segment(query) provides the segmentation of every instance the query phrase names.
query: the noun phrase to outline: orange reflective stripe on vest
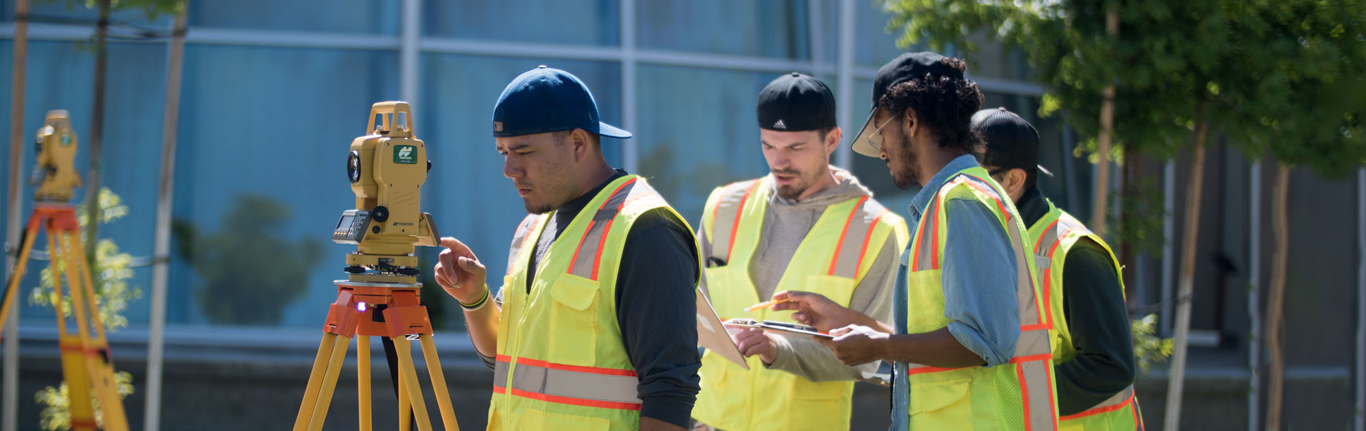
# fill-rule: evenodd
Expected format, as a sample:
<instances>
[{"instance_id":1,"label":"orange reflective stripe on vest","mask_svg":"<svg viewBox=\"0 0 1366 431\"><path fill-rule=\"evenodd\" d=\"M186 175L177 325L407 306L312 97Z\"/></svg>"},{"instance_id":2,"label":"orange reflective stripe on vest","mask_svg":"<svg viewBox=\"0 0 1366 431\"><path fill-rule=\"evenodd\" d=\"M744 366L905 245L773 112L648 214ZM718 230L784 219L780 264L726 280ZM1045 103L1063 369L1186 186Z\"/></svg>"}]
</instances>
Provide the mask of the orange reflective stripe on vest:
<instances>
[{"instance_id":1,"label":"orange reflective stripe on vest","mask_svg":"<svg viewBox=\"0 0 1366 431\"><path fill-rule=\"evenodd\" d=\"M979 196L979 201L991 200L1002 219L1015 257L1017 281L1016 288L1020 331L1010 363L1019 382L1025 430L1038 431L1049 431L1058 429L1055 413L1056 404L1053 392L1052 357L1050 342L1051 321L1040 311L1031 268L1032 258L1025 240L1007 208L1005 195L985 180L963 171L944 184L928 206L920 221L909 257L910 272L941 269L942 245L940 235L941 213L945 213L944 202L956 186L968 186ZM964 368L940 368L908 363L908 376L959 370Z\"/></svg>"},{"instance_id":2,"label":"orange reflective stripe on vest","mask_svg":"<svg viewBox=\"0 0 1366 431\"><path fill-rule=\"evenodd\" d=\"M512 365L510 356L498 355L495 369L494 392L561 404L629 410L640 410L642 401L637 397L637 375L635 371L559 364L519 357L516 361L516 372L511 380L511 387L507 388L508 375Z\"/></svg>"}]
</instances>

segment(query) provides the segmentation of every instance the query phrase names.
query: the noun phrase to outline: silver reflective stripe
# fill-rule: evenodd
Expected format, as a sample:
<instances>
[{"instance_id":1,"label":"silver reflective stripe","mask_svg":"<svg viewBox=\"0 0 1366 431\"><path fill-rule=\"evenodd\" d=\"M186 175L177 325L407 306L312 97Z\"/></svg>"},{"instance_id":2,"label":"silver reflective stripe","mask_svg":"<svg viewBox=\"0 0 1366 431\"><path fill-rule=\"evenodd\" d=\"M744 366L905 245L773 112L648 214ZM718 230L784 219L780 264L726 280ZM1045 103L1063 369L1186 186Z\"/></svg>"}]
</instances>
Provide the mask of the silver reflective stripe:
<instances>
[{"instance_id":1,"label":"silver reflective stripe","mask_svg":"<svg viewBox=\"0 0 1366 431\"><path fill-rule=\"evenodd\" d=\"M570 265L569 273L585 278L596 279L594 271L598 263L598 250L601 244L605 240L612 221L620 211L627 199L636 188L644 183L632 179L621 185L619 189L614 192L592 216L587 231L580 241L573 261Z\"/></svg>"},{"instance_id":2,"label":"silver reflective stripe","mask_svg":"<svg viewBox=\"0 0 1366 431\"><path fill-rule=\"evenodd\" d=\"M1022 331L1016 342L1014 354L1011 356L1016 358L1037 355L1050 354L1051 350L1049 330L1045 329L1033 329L1035 330Z\"/></svg>"},{"instance_id":3,"label":"silver reflective stripe","mask_svg":"<svg viewBox=\"0 0 1366 431\"><path fill-rule=\"evenodd\" d=\"M913 258L915 266L909 269L913 272L934 269L934 254L938 253L938 245L935 241L938 228L939 199L938 195L927 207L927 211L923 215L916 234L916 247Z\"/></svg>"},{"instance_id":4,"label":"silver reflective stripe","mask_svg":"<svg viewBox=\"0 0 1366 431\"><path fill-rule=\"evenodd\" d=\"M642 404L637 392L638 378L634 375L603 374L537 366L519 363L512 374L511 389L518 391L555 397L571 398L576 400L631 404ZM509 371L509 362L497 361L495 368L495 387L505 387Z\"/></svg>"},{"instance_id":5,"label":"silver reflective stripe","mask_svg":"<svg viewBox=\"0 0 1366 431\"><path fill-rule=\"evenodd\" d=\"M1086 410L1093 410L1116 406L1128 403L1134 395L1134 388L1130 386L1119 392L1108 399ZM1078 414L1084 414L1088 412L1084 411Z\"/></svg>"},{"instance_id":6,"label":"silver reflective stripe","mask_svg":"<svg viewBox=\"0 0 1366 431\"><path fill-rule=\"evenodd\" d=\"M837 249L838 253L834 256L833 267L830 275L853 279L857 279L858 272L865 249L865 244L871 240L871 226L886 210L864 196L851 212L844 228L844 234Z\"/></svg>"},{"instance_id":7,"label":"silver reflective stripe","mask_svg":"<svg viewBox=\"0 0 1366 431\"><path fill-rule=\"evenodd\" d=\"M711 257L724 262L729 262L732 235L737 226L737 215L741 212L748 197L761 180L752 180L744 182L733 183L724 190L721 198L714 209L713 226L710 238L711 248Z\"/></svg>"},{"instance_id":8,"label":"silver reflective stripe","mask_svg":"<svg viewBox=\"0 0 1366 431\"><path fill-rule=\"evenodd\" d=\"M1054 416L1053 395L1050 389L1051 380L1049 363L1045 360L1033 360L1018 364L1022 390L1024 394L1025 412L1027 419L1026 429L1030 431L1054 431L1056 425Z\"/></svg>"},{"instance_id":9,"label":"silver reflective stripe","mask_svg":"<svg viewBox=\"0 0 1366 431\"><path fill-rule=\"evenodd\" d=\"M642 402L637 396L638 377L634 376L610 375L580 372L531 366L519 364L512 378L512 388L517 390L553 396L599 401L638 404Z\"/></svg>"},{"instance_id":10,"label":"silver reflective stripe","mask_svg":"<svg viewBox=\"0 0 1366 431\"><path fill-rule=\"evenodd\" d=\"M506 387L506 384L509 371L509 363L502 361L496 361L495 366L494 387Z\"/></svg>"},{"instance_id":11,"label":"silver reflective stripe","mask_svg":"<svg viewBox=\"0 0 1366 431\"><path fill-rule=\"evenodd\" d=\"M541 215L532 214L527 216L519 225L515 232L513 241L511 245L507 262L507 275L511 275L521 249L530 233L537 225L540 220Z\"/></svg>"}]
</instances>

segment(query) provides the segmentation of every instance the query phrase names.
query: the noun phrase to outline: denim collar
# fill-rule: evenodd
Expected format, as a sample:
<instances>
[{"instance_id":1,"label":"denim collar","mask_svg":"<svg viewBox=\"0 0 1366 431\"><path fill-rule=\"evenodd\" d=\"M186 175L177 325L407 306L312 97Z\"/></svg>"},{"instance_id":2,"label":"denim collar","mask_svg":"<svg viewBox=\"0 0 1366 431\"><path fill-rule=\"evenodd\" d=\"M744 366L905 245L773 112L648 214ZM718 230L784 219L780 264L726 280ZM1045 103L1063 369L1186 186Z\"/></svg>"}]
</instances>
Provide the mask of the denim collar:
<instances>
[{"instance_id":1,"label":"denim collar","mask_svg":"<svg viewBox=\"0 0 1366 431\"><path fill-rule=\"evenodd\" d=\"M976 158L968 153L952 160L933 176L930 180L914 197L909 208L910 213L915 220L920 219L926 207L950 176L965 169L979 166Z\"/></svg>"}]
</instances>

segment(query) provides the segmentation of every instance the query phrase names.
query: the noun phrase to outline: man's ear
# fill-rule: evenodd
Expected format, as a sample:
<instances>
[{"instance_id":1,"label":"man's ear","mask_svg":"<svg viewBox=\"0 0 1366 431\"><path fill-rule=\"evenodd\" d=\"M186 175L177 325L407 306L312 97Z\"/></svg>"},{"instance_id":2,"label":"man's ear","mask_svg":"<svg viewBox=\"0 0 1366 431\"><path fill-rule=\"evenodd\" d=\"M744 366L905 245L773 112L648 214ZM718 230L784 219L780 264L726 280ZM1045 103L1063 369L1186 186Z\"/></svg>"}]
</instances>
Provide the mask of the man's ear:
<instances>
[{"instance_id":1,"label":"man's ear","mask_svg":"<svg viewBox=\"0 0 1366 431\"><path fill-rule=\"evenodd\" d=\"M591 150L591 144L588 136L588 132L582 129L574 129L568 138L567 142L571 147L576 162L582 162L586 160L588 155Z\"/></svg>"},{"instance_id":2,"label":"man's ear","mask_svg":"<svg viewBox=\"0 0 1366 431\"><path fill-rule=\"evenodd\" d=\"M1014 193L1023 191L1024 185L1028 176L1023 169L1016 168L1008 171L1007 175L1010 184L1007 188L1008 192L1014 194Z\"/></svg>"},{"instance_id":3,"label":"man's ear","mask_svg":"<svg viewBox=\"0 0 1366 431\"><path fill-rule=\"evenodd\" d=\"M918 131L919 124L917 120L917 115L914 109L908 108L903 114L902 124L903 132L907 138L915 137L915 135Z\"/></svg>"},{"instance_id":4,"label":"man's ear","mask_svg":"<svg viewBox=\"0 0 1366 431\"><path fill-rule=\"evenodd\" d=\"M826 134L825 141L827 156L833 154L838 148L842 138L842 132L839 127L835 127Z\"/></svg>"}]
</instances>

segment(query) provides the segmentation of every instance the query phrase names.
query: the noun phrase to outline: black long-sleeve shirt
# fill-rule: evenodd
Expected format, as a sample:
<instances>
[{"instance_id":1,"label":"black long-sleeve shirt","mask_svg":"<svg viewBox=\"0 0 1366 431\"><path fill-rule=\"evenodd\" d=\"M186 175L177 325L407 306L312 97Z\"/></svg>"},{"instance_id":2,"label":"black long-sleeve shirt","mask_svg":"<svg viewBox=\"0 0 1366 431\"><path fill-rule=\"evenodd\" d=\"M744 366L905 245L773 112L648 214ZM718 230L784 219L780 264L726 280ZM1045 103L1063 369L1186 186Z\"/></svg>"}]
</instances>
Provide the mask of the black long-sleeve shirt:
<instances>
[{"instance_id":1,"label":"black long-sleeve shirt","mask_svg":"<svg viewBox=\"0 0 1366 431\"><path fill-rule=\"evenodd\" d=\"M661 209L648 212L637 218L627 235L617 275L615 294L618 321L627 354L638 375L638 396L642 401L641 415L688 428L699 385L700 356L697 349L695 289L698 281L698 261L696 257L696 244L688 228L667 211ZM528 267L535 268L563 230L604 187L628 173L618 170L611 178L591 191L557 209L547 224L534 250ZM483 357L484 363L492 368L494 359ZM527 292L535 280L527 276ZM503 292L499 291L497 302L501 305Z\"/></svg>"},{"instance_id":2,"label":"black long-sleeve shirt","mask_svg":"<svg viewBox=\"0 0 1366 431\"><path fill-rule=\"evenodd\" d=\"M1123 296L1123 289L1110 254L1093 241L1083 240L1074 245L1065 257L1062 288L1064 301L1063 311L1066 318L1076 356L1070 361L1055 365L1056 384L1059 414L1065 416L1079 413L1104 401L1133 383L1136 370L1129 319ZM1049 205L1038 189L1034 188L1026 192L1016 205L1027 226L1032 226L1048 212Z\"/></svg>"}]
</instances>

